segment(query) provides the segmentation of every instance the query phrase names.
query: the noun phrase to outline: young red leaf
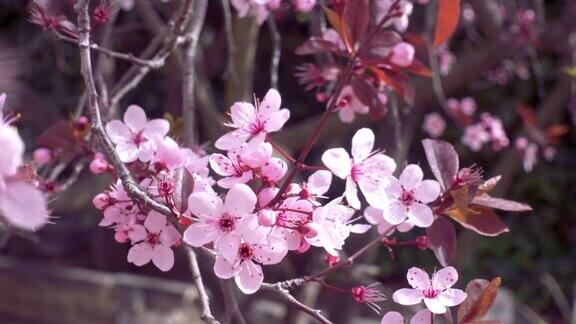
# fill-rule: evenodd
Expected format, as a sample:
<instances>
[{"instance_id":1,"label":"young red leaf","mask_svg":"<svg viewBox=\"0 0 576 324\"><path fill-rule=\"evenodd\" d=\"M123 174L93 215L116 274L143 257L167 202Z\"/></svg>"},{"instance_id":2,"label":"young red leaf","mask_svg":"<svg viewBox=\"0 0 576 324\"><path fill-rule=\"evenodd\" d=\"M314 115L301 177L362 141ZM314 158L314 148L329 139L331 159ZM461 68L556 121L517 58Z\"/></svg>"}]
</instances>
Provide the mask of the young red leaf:
<instances>
[{"instance_id":1,"label":"young red leaf","mask_svg":"<svg viewBox=\"0 0 576 324\"><path fill-rule=\"evenodd\" d=\"M374 66L369 66L370 71L378 78L380 82L384 84L389 86L396 92L409 104L413 104L415 93L415 91L411 83L408 78L404 75L391 70L387 70L385 71Z\"/></svg>"},{"instance_id":2,"label":"young red leaf","mask_svg":"<svg viewBox=\"0 0 576 324\"><path fill-rule=\"evenodd\" d=\"M459 158L453 146L447 142L439 140L424 139L422 142L429 165L435 177L440 183L443 189L446 190L450 187L458 172L459 168Z\"/></svg>"},{"instance_id":3,"label":"young red leaf","mask_svg":"<svg viewBox=\"0 0 576 324\"><path fill-rule=\"evenodd\" d=\"M404 70L412 74L413 74L426 77L431 77L433 72L420 61L418 59L414 58L412 64L404 68Z\"/></svg>"},{"instance_id":4,"label":"young red leaf","mask_svg":"<svg viewBox=\"0 0 576 324\"><path fill-rule=\"evenodd\" d=\"M497 236L510 230L507 226L492 209L484 206L476 205L470 205L469 208L458 207L447 210L446 213L464 227L485 236Z\"/></svg>"},{"instance_id":5,"label":"young red leaf","mask_svg":"<svg viewBox=\"0 0 576 324\"><path fill-rule=\"evenodd\" d=\"M467 286L465 290L468 295L467 299L460 305L458 312L458 323L475 323L481 319L488 311L492 305L498 293L501 282L501 277L496 277L490 281L479 279L472 280Z\"/></svg>"},{"instance_id":6,"label":"young red leaf","mask_svg":"<svg viewBox=\"0 0 576 324\"><path fill-rule=\"evenodd\" d=\"M325 52L334 52L338 50L334 43L328 41L318 37L312 37L306 41L295 50L296 55L308 55L320 53Z\"/></svg>"},{"instance_id":7,"label":"young red leaf","mask_svg":"<svg viewBox=\"0 0 576 324\"><path fill-rule=\"evenodd\" d=\"M431 226L426 229L428 240L428 244L436 256L442 266L447 266L453 259L456 253L457 239L455 229L451 222L444 217L438 217Z\"/></svg>"},{"instance_id":8,"label":"young red leaf","mask_svg":"<svg viewBox=\"0 0 576 324\"><path fill-rule=\"evenodd\" d=\"M358 78L353 78L351 83L354 91L360 101L365 105L369 107L371 117L376 120L384 117L387 111L387 106L382 102L378 96L378 92L376 88L367 82L362 79Z\"/></svg>"},{"instance_id":9,"label":"young red leaf","mask_svg":"<svg viewBox=\"0 0 576 324\"><path fill-rule=\"evenodd\" d=\"M435 30L434 45L438 46L442 44L452 35L458 24L459 19L460 15L460 0L439 0L438 9L436 29Z\"/></svg>"},{"instance_id":10,"label":"young red leaf","mask_svg":"<svg viewBox=\"0 0 576 324\"><path fill-rule=\"evenodd\" d=\"M349 27L350 33L350 43L352 48L354 48L355 43L361 40L364 35L370 21L370 14L369 9L368 0L355 0L353 1L346 1L343 14L343 18L345 25Z\"/></svg>"},{"instance_id":11,"label":"young red leaf","mask_svg":"<svg viewBox=\"0 0 576 324\"><path fill-rule=\"evenodd\" d=\"M388 57L393 46L401 42L402 42L402 37L398 33L394 31L386 30L382 29L377 31L375 35L370 39L369 43L362 46L362 49L359 53L359 58L367 64L389 63L389 57Z\"/></svg>"},{"instance_id":12,"label":"young red leaf","mask_svg":"<svg viewBox=\"0 0 576 324\"><path fill-rule=\"evenodd\" d=\"M71 150L75 147L74 131L69 122L64 120L59 120L42 133L37 139L36 142L38 146L47 148L52 149L61 149L66 151Z\"/></svg>"},{"instance_id":13,"label":"young red leaf","mask_svg":"<svg viewBox=\"0 0 576 324\"><path fill-rule=\"evenodd\" d=\"M486 194L481 194L483 195L476 196L472 202L475 204L492 208L500 210L516 212L521 212L532 211L532 207L528 205L523 203L500 198L492 197Z\"/></svg>"}]
</instances>

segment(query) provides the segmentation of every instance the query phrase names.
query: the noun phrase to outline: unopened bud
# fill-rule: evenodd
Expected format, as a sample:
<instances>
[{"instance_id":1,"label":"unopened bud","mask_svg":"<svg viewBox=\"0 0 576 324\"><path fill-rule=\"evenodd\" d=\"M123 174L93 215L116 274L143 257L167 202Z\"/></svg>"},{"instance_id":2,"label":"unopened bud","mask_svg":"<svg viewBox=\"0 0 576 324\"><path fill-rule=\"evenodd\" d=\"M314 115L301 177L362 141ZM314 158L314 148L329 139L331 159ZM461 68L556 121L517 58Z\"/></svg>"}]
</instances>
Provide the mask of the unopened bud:
<instances>
[{"instance_id":1,"label":"unopened bud","mask_svg":"<svg viewBox=\"0 0 576 324\"><path fill-rule=\"evenodd\" d=\"M111 198L108 194L104 193L100 193L95 196L92 201L92 202L96 209L102 210L106 209L111 203Z\"/></svg>"},{"instance_id":2,"label":"unopened bud","mask_svg":"<svg viewBox=\"0 0 576 324\"><path fill-rule=\"evenodd\" d=\"M258 218L259 224L266 227L270 227L276 224L277 216L277 212L266 208L267 209L263 209L258 212Z\"/></svg>"},{"instance_id":3,"label":"unopened bud","mask_svg":"<svg viewBox=\"0 0 576 324\"><path fill-rule=\"evenodd\" d=\"M46 148L37 148L33 153L33 159L38 166L42 166L47 164L51 162L53 158L53 155L51 150Z\"/></svg>"}]
</instances>

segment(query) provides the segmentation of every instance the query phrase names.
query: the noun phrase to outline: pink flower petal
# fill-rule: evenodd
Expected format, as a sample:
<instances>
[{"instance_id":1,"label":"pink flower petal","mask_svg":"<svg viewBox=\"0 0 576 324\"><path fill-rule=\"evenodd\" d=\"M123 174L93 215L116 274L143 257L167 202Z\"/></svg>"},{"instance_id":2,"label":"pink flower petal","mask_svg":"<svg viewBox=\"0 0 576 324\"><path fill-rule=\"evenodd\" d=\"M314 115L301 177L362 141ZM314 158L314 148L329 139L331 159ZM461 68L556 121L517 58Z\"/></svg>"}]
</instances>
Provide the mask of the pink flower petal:
<instances>
[{"instance_id":1,"label":"pink flower petal","mask_svg":"<svg viewBox=\"0 0 576 324\"><path fill-rule=\"evenodd\" d=\"M227 261L223 256L219 255L216 259L214 266L214 271L217 276L222 279L229 279L235 276L240 270L240 266L241 265L237 264L236 265Z\"/></svg>"},{"instance_id":2,"label":"pink flower petal","mask_svg":"<svg viewBox=\"0 0 576 324\"><path fill-rule=\"evenodd\" d=\"M196 223L189 226L185 231L183 235L183 241L192 246L197 247L204 245L217 239L219 234L215 226L210 224L202 223Z\"/></svg>"},{"instance_id":3,"label":"pink flower petal","mask_svg":"<svg viewBox=\"0 0 576 324\"><path fill-rule=\"evenodd\" d=\"M268 118L264 120L265 131L268 132L275 132L280 130L288 120L290 117L290 111L287 109L280 109L282 110L272 113Z\"/></svg>"},{"instance_id":4,"label":"pink flower petal","mask_svg":"<svg viewBox=\"0 0 576 324\"><path fill-rule=\"evenodd\" d=\"M421 292L415 289L402 288L393 293L393 298L394 302L395 302L402 305L413 305L417 304L421 302L423 298L423 296Z\"/></svg>"},{"instance_id":5,"label":"pink flower petal","mask_svg":"<svg viewBox=\"0 0 576 324\"><path fill-rule=\"evenodd\" d=\"M134 105L130 105L124 115L124 122L129 129L134 133L137 133L145 130L147 125L147 119L146 115L144 111L141 107Z\"/></svg>"},{"instance_id":6,"label":"pink flower petal","mask_svg":"<svg viewBox=\"0 0 576 324\"><path fill-rule=\"evenodd\" d=\"M106 132L112 141L117 144L128 141L131 137L131 133L129 129L125 124L118 120L112 120L105 125Z\"/></svg>"},{"instance_id":7,"label":"pink flower petal","mask_svg":"<svg viewBox=\"0 0 576 324\"><path fill-rule=\"evenodd\" d=\"M147 123L145 133L153 138L161 139L165 137L168 133L169 131L170 125L168 121L164 119L153 119Z\"/></svg>"},{"instance_id":8,"label":"pink flower petal","mask_svg":"<svg viewBox=\"0 0 576 324\"><path fill-rule=\"evenodd\" d=\"M240 146L243 143L250 137L250 133L233 131L225 134L216 140L215 147L221 150L230 150Z\"/></svg>"},{"instance_id":9,"label":"pink flower petal","mask_svg":"<svg viewBox=\"0 0 576 324\"><path fill-rule=\"evenodd\" d=\"M424 298L424 301L427 308L433 313L438 314L442 314L446 312L446 308L441 301L437 298Z\"/></svg>"},{"instance_id":10,"label":"pink flower petal","mask_svg":"<svg viewBox=\"0 0 576 324\"><path fill-rule=\"evenodd\" d=\"M221 198L214 193L202 192L197 192L190 195L188 199L188 209L192 214L200 217L203 216L209 218L215 218L220 216L223 204Z\"/></svg>"},{"instance_id":11,"label":"pink flower petal","mask_svg":"<svg viewBox=\"0 0 576 324\"><path fill-rule=\"evenodd\" d=\"M393 225L397 225L403 223L406 219L408 217L408 213L403 205L396 201L394 201L389 204L388 208L384 211L384 219L389 223Z\"/></svg>"},{"instance_id":12,"label":"pink flower petal","mask_svg":"<svg viewBox=\"0 0 576 324\"><path fill-rule=\"evenodd\" d=\"M421 269L416 267L413 267L408 270L407 275L407 279L409 284L414 288L422 291L427 289L430 288L431 282L429 276L425 271Z\"/></svg>"},{"instance_id":13,"label":"pink flower petal","mask_svg":"<svg viewBox=\"0 0 576 324\"><path fill-rule=\"evenodd\" d=\"M426 308L417 312L411 319L409 323L412 324L432 324L432 313Z\"/></svg>"},{"instance_id":14,"label":"pink flower petal","mask_svg":"<svg viewBox=\"0 0 576 324\"><path fill-rule=\"evenodd\" d=\"M439 290L443 290L451 288L455 284L458 279L458 273L456 269L452 266L448 266L438 271L433 275L432 282L432 288Z\"/></svg>"},{"instance_id":15,"label":"pink flower petal","mask_svg":"<svg viewBox=\"0 0 576 324\"><path fill-rule=\"evenodd\" d=\"M363 128L358 130L355 134L352 139L352 146L351 151L354 163L358 164L364 160L369 156L372 151L374 144L375 139L374 134L372 130L368 128Z\"/></svg>"},{"instance_id":16,"label":"pink flower petal","mask_svg":"<svg viewBox=\"0 0 576 324\"><path fill-rule=\"evenodd\" d=\"M159 244L154 247L153 253L152 260L155 266L162 271L166 272L172 268L174 264L174 254L171 248L163 244Z\"/></svg>"},{"instance_id":17,"label":"pink flower petal","mask_svg":"<svg viewBox=\"0 0 576 324\"><path fill-rule=\"evenodd\" d=\"M240 244L240 239L235 235L234 231L230 233L225 233L221 234L214 244L215 248L222 256L228 260L233 260L237 257Z\"/></svg>"},{"instance_id":18,"label":"pink flower petal","mask_svg":"<svg viewBox=\"0 0 576 324\"><path fill-rule=\"evenodd\" d=\"M414 192L415 198L423 203L429 203L437 199L440 193L440 185L437 181L433 180L424 180L420 185Z\"/></svg>"},{"instance_id":19,"label":"pink flower petal","mask_svg":"<svg viewBox=\"0 0 576 324\"><path fill-rule=\"evenodd\" d=\"M136 265L137 266L142 266L146 264L151 261L152 257L152 248L149 244L145 243L140 243L131 247L128 253L127 257L127 261Z\"/></svg>"},{"instance_id":20,"label":"pink flower petal","mask_svg":"<svg viewBox=\"0 0 576 324\"><path fill-rule=\"evenodd\" d=\"M121 161L125 163L129 163L133 162L137 160L139 156L139 151L137 147L133 144L129 142L122 142L116 146L116 150L119 156Z\"/></svg>"},{"instance_id":21,"label":"pink flower petal","mask_svg":"<svg viewBox=\"0 0 576 324\"><path fill-rule=\"evenodd\" d=\"M240 177L234 176L227 177L219 180L217 182L218 185L223 188L228 189L238 184L243 184L253 179L253 173L250 169L250 171L245 172L244 171Z\"/></svg>"},{"instance_id":22,"label":"pink flower petal","mask_svg":"<svg viewBox=\"0 0 576 324\"><path fill-rule=\"evenodd\" d=\"M148 234L145 227L141 225L137 224L135 224L128 233L128 236L133 244L142 241L147 238Z\"/></svg>"},{"instance_id":23,"label":"pink flower petal","mask_svg":"<svg viewBox=\"0 0 576 324\"><path fill-rule=\"evenodd\" d=\"M431 226L434 220L433 212L431 208L426 205L418 203L413 203L409 208L409 214L408 212L409 221L416 226L425 228Z\"/></svg>"},{"instance_id":24,"label":"pink flower petal","mask_svg":"<svg viewBox=\"0 0 576 324\"><path fill-rule=\"evenodd\" d=\"M24 230L35 231L48 222L49 214L46 206L46 202L43 194L32 185L23 181L10 181L5 183L4 189L0 191L0 214L12 225Z\"/></svg>"},{"instance_id":25,"label":"pink flower petal","mask_svg":"<svg viewBox=\"0 0 576 324\"><path fill-rule=\"evenodd\" d=\"M281 106L281 97L279 93L276 89L270 88L258 107L258 114L259 118L266 119L279 110Z\"/></svg>"},{"instance_id":26,"label":"pink flower petal","mask_svg":"<svg viewBox=\"0 0 576 324\"><path fill-rule=\"evenodd\" d=\"M381 321L381 324L404 324L404 318L399 312L393 311L391 311L386 313L383 317Z\"/></svg>"},{"instance_id":27,"label":"pink flower petal","mask_svg":"<svg viewBox=\"0 0 576 324\"><path fill-rule=\"evenodd\" d=\"M331 172L339 178L344 179L350 174L351 170L351 162L350 157L348 153L345 149L341 148L333 148L335 149L330 149L324 152L322 156L322 161Z\"/></svg>"},{"instance_id":28,"label":"pink flower petal","mask_svg":"<svg viewBox=\"0 0 576 324\"><path fill-rule=\"evenodd\" d=\"M228 212L233 215L239 216L253 212L257 201L257 197L250 187L244 184L237 184L231 188L227 194L223 207L224 211Z\"/></svg>"},{"instance_id":29,"label":"pink flower petal","mask_svg":"<svg viewBox=\"0 0 576 324\"><path fill-rule=\"evenodd\" d=\"M282 260L286 255L288 250L286 244L283 240L270 236L268 244L257 246L254 252L256 259L259 263L266 265L276 264L282 261Z\"/></svg>"},{"instance_id":30,"label":"pink flower petal","mask_svg":"<svg viewBox=\"0 0 576 324\"><path fill-rule=\"evenodd\" d=\"M263 281L263 273L261 267L248 260L243 262L242 262L240 271L235 278L236 283L241 291L246 294L251 294L257 291L260 287Z\"/></svg>"},{"instance_id":31,"label":"pink flower petal","mask_svg":"<svg viewBox=\"0 0 576 324\"><path fill-rule=\"evenodd\" d=\"M222 176L230 176L235 173L235 169L231 160L223 154L216 153L211 155L210 154L209 162L212 169L218 174Z\"/></svg>"},{"instance_id":32,"label":"pink flower petal","mask_svg":"<svg viewBox=\"0 0 576 324\"><path fill-rule=\"evenodd\" d=\"M166 226L166 216L157 212L153 210L148 214L148 215L144 223L144 225L149 232L154 233L156 234L161 232Z\"/></svg>"},{"instance_id":33,"label":"pink flower petal","mask_svg":"<svg viewBox=\"0 0 576 324\"><path fill-rule=\"evenodd\" d=\"M421 169L418 165L414 164L409 164L411 165L406 166L399 178L400 183L405 190L412 190L416 188L422 181L423 177L423 173Z\"/></svg>"},{"instance_id":34,"label":"pink flower petal","mask_svg":"<svg viewBox=\"0 0 576 324\"><path fill-rule=\"evenodd\" d=\"M230 114L232 119L233 125L238 128L248 128L249 126L257 121L256 109L252 104L244 102L237 102L232 105Z\"/></svg>"},{"instance_id":35,"label":"pink flower petal","mask_svg":"<svg viewBox=\"0 0 576 324\"><path fill-rule=\"evenodd\" d=\"M315 195L320 196L326 193L329 189L331 184L332 178L332 172L325 170L320 170L315 172L308 178L307 187L310 193Z\"/></svg>"},{"instance_id":36,"label":"pink flower petal","mask_svg":"<svg viewBox=\"0 0 576 324\"><path fill-rule=\"evenodd\" d=\"M360 201L358 197L358 189L356 183L349 178L346 181L345 196L348 203L352 208L356 209L360 209L361 205Z\"/></svg>"},{"instance_id":37,"label":"pink flower petal","mask_svg":"<svg viewBox=\"0 0 576 324\"><path fill-rule=\"evenodd\" d=\"M458 305L464 301L467 297L466 293L459 289L448 289L446 290L440 294L439 299L445 306L450 307Z\"/></svg>"}]
</instances>

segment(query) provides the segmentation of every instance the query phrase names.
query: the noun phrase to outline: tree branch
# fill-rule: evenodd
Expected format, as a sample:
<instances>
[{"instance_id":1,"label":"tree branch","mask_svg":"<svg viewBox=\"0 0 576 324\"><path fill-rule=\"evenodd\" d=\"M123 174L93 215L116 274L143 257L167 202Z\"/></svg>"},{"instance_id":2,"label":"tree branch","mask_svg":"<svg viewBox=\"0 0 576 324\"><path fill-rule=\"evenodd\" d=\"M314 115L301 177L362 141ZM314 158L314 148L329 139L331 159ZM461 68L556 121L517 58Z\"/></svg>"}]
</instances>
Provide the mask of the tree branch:
<instances>
[{"instance_id":1,"label":"tree branch","mask_svg":"<svg viewBox=\"0 0 576 324\"><path fill-rule=\"evenodd\" d=\"M173 214L170 209L166 206L157 202L139 187L130 173L126 166L120 159L110 139L105 132L102 122L100 112L98 94L95 83L92 68L90 45L90 27L89 0L78 0L74 8L78 13L78 18L79 38L78 42L81 62L81 73L83 77L88 97L89 112L91 117L92 131L101 141L103 148L103 152L108 160L114 167L125 189L131 198L138 200L146 206L151 208L171 218Z\"/></svg>"},{"instance_id":2,"label":"tree branch","mask_svg":"<svg viewBox=\"0 0 576 324\"><path fill-rule=\"evenodd\" d=\"M279 66L281 55L281 37L276 23L273 15L269 15L267 22L268 22L268 26L271 37L273 44L273 48L271 58L270 68L270 72L271 88L278 89L278 80Z\"/></svg>"},{"instance_id":3,"label":"tree branch","mask_svg":"<svg viewBox=\"0 0 576 324\"><path fill-rule=\"evenodd\" d=\"M210 309L209 298L206 289L204 285L199 266L196 253L194 251L191 247L187 246L186 249L189 260L191 272L200 298L201 305L203 312L201 316L202 320L208 323L215 324L219 324L212 314Z\"/></svg>"},{"instance_id":4,"label":"tree branch","mask_svg":"<svg viewBox=\"0 0 576 324\"><path fill-rule=\"evenodd\" d=\"M322 315L320 310L314 309L302 303L292 296L286 288L284 288L281 282L273 284L265 283L264 282L261 288L262 289L270 291L276 294L280 297L287 303L304 312L308 314L319 322L327 324L331 324L333 323Z\"/></svg>"}]
</instances>

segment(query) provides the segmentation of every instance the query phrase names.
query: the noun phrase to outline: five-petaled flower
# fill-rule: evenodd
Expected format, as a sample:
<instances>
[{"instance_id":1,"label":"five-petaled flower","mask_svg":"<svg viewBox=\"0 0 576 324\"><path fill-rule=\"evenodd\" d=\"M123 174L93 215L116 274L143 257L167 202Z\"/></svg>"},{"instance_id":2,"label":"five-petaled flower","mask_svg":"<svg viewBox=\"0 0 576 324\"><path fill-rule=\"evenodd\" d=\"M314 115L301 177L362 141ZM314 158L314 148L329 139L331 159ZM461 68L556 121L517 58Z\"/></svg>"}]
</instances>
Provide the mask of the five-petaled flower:
<instances>
[{"instance_id":1,"label":"five-petaled flower","mask_svg":"<svg viewBox=\"0 0 576 324\"><path fill-rule=\"evenodd\" d=\"M114 144L116 144L116 149L122 162L129 163L138 160L145 162L149 162L157 148L159 143L167 134L169 130L169 124L167 120L163 119L155 119L148 121L144 111L141 107L134 105L130 105L124 115L124 123L118 120L113 120L106 124L106 132Z\"/></svg>"},{"instance_id":2,"label":"five-petaled flower","mask_svg":"<svg viewBox=\"0 0 576 324\"><path fill-rule=\"evenodd\" d=\"M233 105L230 113L232 122L226 125L235 129L220 137L215 143L216 148L224 150L230 150L239 146L249 140L254 143L259 143L265 140L267 134L280 130L289 118L290 114L289 109L280 109L281 105L281 97L277 90L271 88L260 103L256 102L256 106L246 102L238 102Z\"/></svg>"},{"instance_id":3,"label":"five-petaled flower","mask_svg":"<svg viewBox=\"0 0 576 324\"><path fill-rule=\"evenodd\" d=\"M322 156L322 161L334 175L342 179L346 179L346 187L345 196L348 203L355 209L359 209L361 205L357 193L358 186L371 206L386 200L383 190L389 185L392 172L396 169L396 164L393 159L386 155L377 151L373 152L374 142L374 133L369 128L362 128L356 132L352 139L352 159L344 148L336 148L327 150Z\"/></svg>"},{"instance_id":4,"label":"five-petaled flower","mask_svg":"<svg viewBox=\"0 0 576 324\"><path fill-rule=\"evenodd\" d=\"M434 219L433 211L427 204L436 200L440 193L440 186L438 182L434 180L423 180L423 173L420 167L415 164L409 164L403 171L399 178L391 178L390 185L385 191L389 200L384 203L381 200L376 202L375 207L385 210L384 217L387 222L394 225L400 224L407 221L416 226L421 227L428 227L433 223Z\"/></svg>"},{"instance_id":5,"label":"five-petaled flower","mask_svg":"<svg viewBox=\"0 0 576 324\"><path fill-rule=\"evenodd\" d=\"M419 303L423 300L428 309L433 313L438 314L442 314L446 312L446 308L458 305L466 299L467 295L463 290L450 288L455 284L458 279L458 274L455 268L449 266L435 272L431 280L426 272L421 269L414 267L408 270L407 275L408 282L414 289L402 288L393 293L393 300L397 303L404 305L414 305Z\"/></svg>"}]
</instances>

